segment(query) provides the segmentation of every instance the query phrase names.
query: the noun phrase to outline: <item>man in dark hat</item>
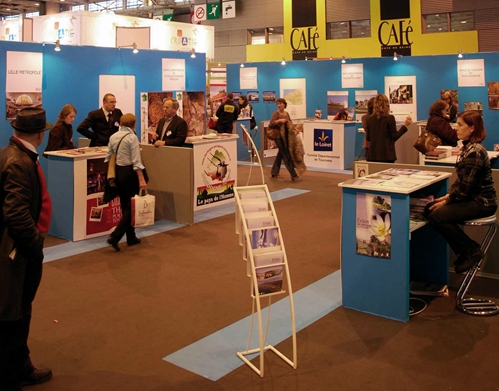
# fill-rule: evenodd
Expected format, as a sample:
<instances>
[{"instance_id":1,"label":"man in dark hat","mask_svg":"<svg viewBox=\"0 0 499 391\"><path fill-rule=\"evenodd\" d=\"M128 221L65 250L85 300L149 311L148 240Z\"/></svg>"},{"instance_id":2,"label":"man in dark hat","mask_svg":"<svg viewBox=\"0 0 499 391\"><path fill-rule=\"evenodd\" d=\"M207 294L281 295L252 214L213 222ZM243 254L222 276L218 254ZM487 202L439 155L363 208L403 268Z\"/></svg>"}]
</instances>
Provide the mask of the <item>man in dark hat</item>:
<instances>
[{"instance_id":1,"label":"man in dark hat","mask_svg":"<svg viewBox=\"0 0 499 391\"><path fill-rule=\"evenodd\" d=\"M116 108L116 97L110 93L106 93L103 98L102 108L89 112L87 117L83 120L77 128L78 132L91 140L90 142L90 146L108 146L110 136L119 130L120 119L123 114L120 109Z\"/></svg>"},{"instance_id":2,"label":"man in dark hat","mask_svg":"<svg viewBox=\"0 0 499 391\"><path fill-rule=\"evenodd\" d=\"M14 135L10 138L8 146L0 150L0 199L2 211L0 217L0 390L19 391L23 385L39 384L52 378L52 371L48 369L36 369L31 362L27 343L31 316L32 304L42 276L43 248L44 238L41 233L47 232L50 224L52 206L41 168L38 163L38 154L35 149L40 146L44 137L44 132L52 126L47 123L45 110L41 108L27 108L19 111L11 124L14 129Z\"/></svg>"}]
</instances>

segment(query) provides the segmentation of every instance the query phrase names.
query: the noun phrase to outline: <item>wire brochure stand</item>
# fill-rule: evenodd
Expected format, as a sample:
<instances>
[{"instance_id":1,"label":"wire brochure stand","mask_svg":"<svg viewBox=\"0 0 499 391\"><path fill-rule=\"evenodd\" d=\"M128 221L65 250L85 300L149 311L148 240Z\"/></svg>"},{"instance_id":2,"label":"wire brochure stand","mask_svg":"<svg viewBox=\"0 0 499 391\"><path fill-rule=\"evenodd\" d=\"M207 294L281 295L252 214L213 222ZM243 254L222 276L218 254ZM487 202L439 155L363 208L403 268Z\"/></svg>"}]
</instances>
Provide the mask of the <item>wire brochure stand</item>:
<instances>
[{"instance_id":1,"label":"wire brochure stand","mask_svg":"<svg viewBox=\"0 0 499 391\"><path fill-rule=\"evenodd\" d=\"M247 274L251 281L250 288L250 294L252 298L252 314L248 340L246 350L236 354L262 378L264 374L264 353L268 350L272 351L296 370L297 366L296 329L291 281L284 244L277 217L267 185L263 183L261 185L238 187L234 189L236 204L236 231L239 235L239 244L243 246L243 258L247 263ZM290 305L291 323L291 331L293 350L293 360L288 358L273 346L267 343L267 338L271 322L271 313L272 297L287 293L282 288L284 280L286 283ZM250 348L256 313L259 340L258 348ZM264 332L262 318L262 307L261 300L268 298L267 321ZM260 353L259 368L250 362L246 356ZM255 154L258 158L263 182L264 178L258 153ZM248 132L243 126L243 132ZM250 137L252 145L256 149Z\"/></svg>"}]
</instances>

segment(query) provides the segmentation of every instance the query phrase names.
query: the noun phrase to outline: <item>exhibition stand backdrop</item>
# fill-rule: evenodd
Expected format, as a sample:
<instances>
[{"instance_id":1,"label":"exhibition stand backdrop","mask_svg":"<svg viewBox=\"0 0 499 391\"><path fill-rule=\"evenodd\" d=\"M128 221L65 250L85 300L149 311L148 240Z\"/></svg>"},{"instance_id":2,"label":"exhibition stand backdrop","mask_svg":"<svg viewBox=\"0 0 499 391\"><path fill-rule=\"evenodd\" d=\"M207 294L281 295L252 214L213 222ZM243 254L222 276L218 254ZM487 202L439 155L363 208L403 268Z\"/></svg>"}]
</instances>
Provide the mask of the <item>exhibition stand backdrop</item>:
<instances>
[{"instance_id":1,"label":"exhibition stand backdrop","mask_svg":"<svg viewBox=\"0 0 499 391\"><path fill-rule=\"evenodd\" d=\"M77 145L77 140L80 136L76 131L78 124L87 116L88 112L101 107L102 99L99 90L99 80L102 76L115 75L126 75L134 78L134 95L126 98L131 100L126 107L136 108L134 113L140 121L140 91L163 91L162 58L185 59L185 91L204 91L206 82L205 71L205 55L199 52L195 58L190 58L190 53L152 50L141 50L135 55L130 48L110 48L77 46L63 46L61 51L54 51L54 44L42 44L0 41L0 74L6 75L6 63L7 51L42 53L43 72L42 77L42 107L47 111L47 121L54 123L63 105L70 103L75 106L78 112L73 125L74 144ZM6 146L13 131L5 113L0 121L0 147ZM6 91L6 77L0 77L0 91ZM37 149L40 154L44 151L48 138L47 134L42 145ZM117 96L117 107L124 111L123 100ZM6 93L0 97L0 105L6 108ZM41 158L40 162L45 172L47 172L47 159ZM23 64L27 70L30 64ZM171 90L178 91L178 87Z\"/></svg>"},{"instance_id":2,"label":"exhibition stand backdrop","mask_svg":"<svg viewBox=\"0 0 499 391\"><path fill-rule=\"evenodd\" d=\"M275 101L265 98L274 95L276 99L294 90L288 86L282 87L283 81L294 79L296 83L295 90L303 89L302 94L306 100L306 113L301 117L314 118L316 110L322 110L322 119L326 118L328 111L328 91L348 91L348 107L355 107L355 91L375 90L379 93L385 93L385 77L415 76L415 85L411 87L417 104L416 114L412 115L414 121L428 119L428 110L432 103L440 98L440 90L458 90L459 111L464 111L464 102L480 102L488 135L484 143L487 150L493 150L493 144L499 143L499 129L496 125L499 121L499 110L488 109L488 84L499 80L499 53L469 53L461 60L484 59L484 86L458 87L458 55L406 56L394 62L392 57L370 58L362 58L347 60L347 64L342 64L340 60L308 61L288 61L285 66L278 62L247 63L244 69L238 64L227 64L227 91L240 93L259 97L251 102L257 122L268 120L276 109ZM342 66L350 64L362 64L362 88L342 88ZM246 84L248 80L240 78L241 71L249 67L257 67L256 80L256 88L246 89L241 88L241 80ZM356 132L355 155L360 153L364 135ZM288 104L288 112L294 117Z\"/></svg>"}]
</instances>

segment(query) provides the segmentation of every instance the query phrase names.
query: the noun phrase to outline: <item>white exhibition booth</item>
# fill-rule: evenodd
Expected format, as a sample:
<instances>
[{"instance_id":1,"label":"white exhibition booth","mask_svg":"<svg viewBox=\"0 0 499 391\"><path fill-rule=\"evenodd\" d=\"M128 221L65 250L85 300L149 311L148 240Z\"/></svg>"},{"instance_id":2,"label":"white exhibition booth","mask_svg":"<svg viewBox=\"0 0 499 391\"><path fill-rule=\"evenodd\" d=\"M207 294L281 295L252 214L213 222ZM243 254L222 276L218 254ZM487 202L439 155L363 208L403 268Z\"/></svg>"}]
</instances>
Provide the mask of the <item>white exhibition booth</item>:
<instances>
[{"instance_id":1,"label":"white exhibition booth","mask_svg":"<svg viewBox=\"0 0 499 391\"><path fill-rule=\"evenodd\" d=\"M214 27L169 21L157 20L106 13L99 13L87 11L80 11L74 12L69 11L61 13L30 18L7 21L0 30L0 39L15 41L55 43L58 39L61 45L93 46L102 47L131 47L135 43L138 49L151 49L175 51L189 51L193 49L197 52L206 53L206 58L214 58Z\"/></svg>"}]
</instances>

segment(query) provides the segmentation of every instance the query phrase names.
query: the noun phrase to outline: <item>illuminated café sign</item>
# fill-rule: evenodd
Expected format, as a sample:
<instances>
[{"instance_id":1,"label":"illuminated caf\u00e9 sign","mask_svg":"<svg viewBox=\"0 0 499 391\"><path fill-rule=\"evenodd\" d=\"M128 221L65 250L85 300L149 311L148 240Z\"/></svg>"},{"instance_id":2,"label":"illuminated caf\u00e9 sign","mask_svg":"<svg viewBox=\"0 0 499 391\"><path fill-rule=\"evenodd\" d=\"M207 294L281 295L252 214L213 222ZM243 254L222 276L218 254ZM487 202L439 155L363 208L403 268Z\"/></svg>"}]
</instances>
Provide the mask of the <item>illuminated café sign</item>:
<instances>
[{"instance_id":1,"label":"illuminated caf\u00e9 sign","mask_svg":"<svg viewBox=\"0 0 499 391\"><path fill-rule=\"evenodd\" d=\"M317 7L316 0L292 0L292 30L289 38L292 51L292 60L304 60L307 58L315 58L317 55L319 35L317 25Z\"/></svg>"},{"instance_id":2,"label":"illuminated caf\u00e9 sign","mask_svg":"<svg viewBox=\"0 0 499 391\"><path fill-rule=\"evenodd\" d=\"M378 28L378 40L381 46L381 56L393 56L395 52L402 55L411 55L411 46L413 42L411 39L411 33L413 33L413 29L411 25L410 14L410 0L398 0L396 3L391 0L380 0L380 18L381 22Z\"/></svg>"}]
</instances>

